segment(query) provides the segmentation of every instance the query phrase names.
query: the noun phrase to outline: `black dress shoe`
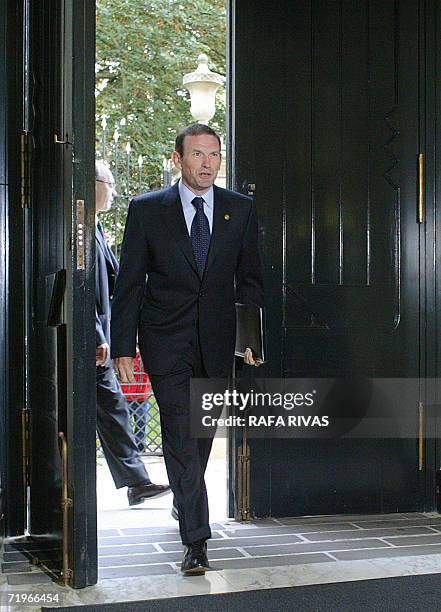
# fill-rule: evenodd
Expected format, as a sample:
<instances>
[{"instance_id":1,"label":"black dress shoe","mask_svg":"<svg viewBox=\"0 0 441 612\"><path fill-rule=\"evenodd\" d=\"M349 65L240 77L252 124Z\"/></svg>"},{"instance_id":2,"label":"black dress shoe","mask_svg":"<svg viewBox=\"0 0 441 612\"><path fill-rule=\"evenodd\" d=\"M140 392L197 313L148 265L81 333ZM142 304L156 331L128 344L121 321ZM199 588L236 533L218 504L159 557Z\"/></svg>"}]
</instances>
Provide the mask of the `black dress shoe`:
<instances>
[{"instance_id":1,"label":"black dress shoe","mask_svg":"<svg viewBox=\"0 0 441 612\"><path fill-rule=\"evenodd\" d=\"M141 485L133 487L128 487L127 493L129 506L137 505L150 498L157 498L166 494L170 493L170 485L162 485L150 483L150 484Z\"/></svg>"},{"instance_id":2,"label":"black dress shoe","mask_svg":"<svg viewBox=\"0 0 441 612\"><path fill-rule=\"evenodd\" d=\"M185 575L201 575L210 570L210 568L207 556L207 545L206 540L200 540L186 546L183 559L181 566L181 571Z\"/></svg>"}]
</instances>

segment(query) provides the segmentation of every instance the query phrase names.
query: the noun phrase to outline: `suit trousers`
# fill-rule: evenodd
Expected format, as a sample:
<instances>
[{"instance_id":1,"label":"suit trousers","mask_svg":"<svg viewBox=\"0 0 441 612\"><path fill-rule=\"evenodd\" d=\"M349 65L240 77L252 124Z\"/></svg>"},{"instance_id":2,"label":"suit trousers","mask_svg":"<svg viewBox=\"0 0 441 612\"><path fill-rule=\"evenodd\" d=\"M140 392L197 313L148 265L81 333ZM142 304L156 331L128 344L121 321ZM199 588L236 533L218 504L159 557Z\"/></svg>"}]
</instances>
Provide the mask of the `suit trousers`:
<instances>
[{"instance_id":1,"label":"suit trousers","mask_svg":"<svg viewBox=\"0 0 441 612\"><path fill-rule=\"evenodd\" d=\"M210 538L208 500L204 476L213 440L212 438L194 438L191 434L190 403L190 378L203 378L207 377L198 345L190 347L189 358L182 361L174 372L164 375L150 375L153 391L159 407L162 433L163 452L169 481L178 510L180 533L183 544L189 544L198 540Z\"/></svg>"},{"instance_id":2,"label":"suit trousers","mask_svg":"<svg viewBox=\"0 0 441 612\"><path fill-rule=\"evenodd\" d=\"M105 457L116 487L132 486L151 483L148 474L139 454L132 429L128 407L112 366L96 366L97 416L97 431Z\"/></svg>"}]
</instances>

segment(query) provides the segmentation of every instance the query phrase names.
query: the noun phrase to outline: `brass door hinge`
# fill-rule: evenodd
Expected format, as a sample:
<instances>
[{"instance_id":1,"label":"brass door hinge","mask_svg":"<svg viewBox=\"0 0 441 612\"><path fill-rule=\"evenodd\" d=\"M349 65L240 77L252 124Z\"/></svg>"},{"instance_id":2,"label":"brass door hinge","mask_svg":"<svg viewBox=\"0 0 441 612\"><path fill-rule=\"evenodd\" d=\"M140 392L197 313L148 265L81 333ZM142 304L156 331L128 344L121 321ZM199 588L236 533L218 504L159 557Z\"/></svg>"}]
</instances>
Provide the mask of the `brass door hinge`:
<instances>
[{"instance_id":1,"label":"brass door hinge","mask_svg":"<svg viewBox=\"0 0 441 612\"><path fill-rule=\"evenodd\" d=\"M70 524L71 516L70 511L73 505L73 500L69 496L68 473L68 445L67 438L64 432L59 432L60 451L62 463L62 495L60 504L62 509L63 553L63 558L61 576L65 587L71 583L73 573L69 566L70 542Z\"/></svg>"},{"instance_id":2,"label":"brass door hinge","mask_svg":"<svg viewBox=\"0 0 441 612\"><path fill-rule=\"evenodd\" d=\"M238 498L237 521L248 521L251 519L250 508L250 450L247 440L245 431L242 443L238 450Z\"/></svg>"},{"instance_id":3,"label":"brass door hinge","mask_svg":"<svg viewBox=\"0 0 441 612\"><path fill-rule=\"evenodd\" d=\"M421 401L419 401L418 414L418 427L419 431L418 436L418 470L422 471L424 467L424 439L425 435L424 426L424 403Z\"/></svg>"},{"instance_id":4,"label":"brass door hinge","mask_svg":"<svg viewBox=\"0 0 441 612\"><path fill-rule=\"evenodd\" d=\"M23 209L31 207L31 168L33 144L33 138L30 132L26 131L22 131L20 134L20 194L21 206Z\"/></svg>"},{"instance_id":5,"label":"brass door hinge","mask_svg":"<svg viewBox=\"0 0 441 612\"><path fill-rule=\"evenodd\" d=\"M424 154L420 153L418 156L418 223L420 224L424 222L425 218L425 188L424 165Z\"/></svg>"},{"instance_id":6,"label":"brass door hinge","mask_svg":"<svg viewBox=\"0 0 441 612\"><path fill-rule=\"evenodd\" d=\"M27 487L31 485L30 452L31 437L30 428L30 411L24 408L21 413L22 421L22 459L23 481L24 487Z\"/></svg>"}]
</instances>

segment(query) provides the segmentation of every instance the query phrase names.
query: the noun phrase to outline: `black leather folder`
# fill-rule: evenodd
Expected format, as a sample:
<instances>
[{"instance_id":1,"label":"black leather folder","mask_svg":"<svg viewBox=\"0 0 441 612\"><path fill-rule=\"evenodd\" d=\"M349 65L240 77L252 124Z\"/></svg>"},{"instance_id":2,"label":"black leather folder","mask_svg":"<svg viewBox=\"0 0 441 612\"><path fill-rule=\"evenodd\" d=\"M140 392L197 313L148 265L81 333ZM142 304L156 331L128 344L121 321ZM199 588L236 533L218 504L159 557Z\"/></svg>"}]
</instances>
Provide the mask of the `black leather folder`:
<instances>
[{"instance_id":1,"label":"black leather folder","mask_svg":"<svg viewBox=\"0 0 441 612\"><path fill-rule=\"evenodd\" d=\"M254 358L260 360L263 364L266 360L265 325L264 314L264 309L260 307L252 305L236 303L236 334L235 355L243 357L247 347L251 348Z\"/></svg>"}]
</instances>

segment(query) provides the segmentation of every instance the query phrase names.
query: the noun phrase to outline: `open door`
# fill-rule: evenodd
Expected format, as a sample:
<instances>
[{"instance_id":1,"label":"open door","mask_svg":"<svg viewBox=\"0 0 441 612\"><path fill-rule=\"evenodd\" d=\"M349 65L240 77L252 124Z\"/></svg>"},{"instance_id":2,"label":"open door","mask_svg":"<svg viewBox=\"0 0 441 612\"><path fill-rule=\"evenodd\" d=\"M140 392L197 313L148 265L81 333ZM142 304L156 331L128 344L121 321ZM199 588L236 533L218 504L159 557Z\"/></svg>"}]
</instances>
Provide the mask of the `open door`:
<instances>
[{"instance_id":1,"label":"open door","mask_svg":"<svg viewBox=\"0 0 441 612\"><path fill-rule=\"evenodd\" d=\"M262 2L232 1L231 106L234 110L231 128L233 172L236 190L255 195L259 216L267 300L268 345L269 363L258 370L259 377L333 378L353 373L369 377L412 378L435 376L434 325L434 195L435 71L436 47L433 34L440 7L435 2L367 0L346 2L342 0ZM247 453L241 452L249 469L240 476L250 481L246 491L250 514L258 517L433 510L435 506L435 447L425 444L421 428L416 427L414 440L249 440ZM425 398L415 404L415 423Z\"/></svg>"},{"instance_id":2,"label":"open door","mask_svg":"<svg viewBox=\"0 0 441 612\"><path fill-rule=\"evenodd\" d=\"M16 211L13 230L18 238L22 256L17 283L19 289L17 316L22 322L22 337L18 327L15 342L23 344L23 408L20 415L22 428L14 448L21 469L9 471L9 481L20 492L22 503L21 519L8 531L10 535L27 534L22 546L29 556L56 579L77 588L93 584L97 581L95 441L96 407L95 403L94 252L94 91L95 3L78 0L43 1L38 3L23 0L13 13L24 53L18 54L17 69L22 73L15 97L21 124L15 136L21 144L19 169L22 200ZM18 418L10 398L10 422ZM9 452L9 465L15 462Z\"/></svg>"}]
</instances>

